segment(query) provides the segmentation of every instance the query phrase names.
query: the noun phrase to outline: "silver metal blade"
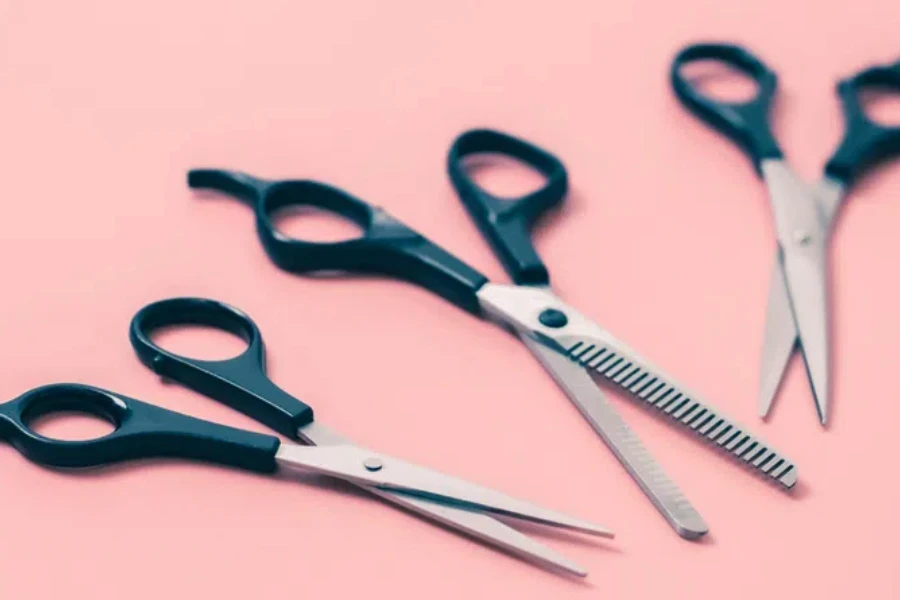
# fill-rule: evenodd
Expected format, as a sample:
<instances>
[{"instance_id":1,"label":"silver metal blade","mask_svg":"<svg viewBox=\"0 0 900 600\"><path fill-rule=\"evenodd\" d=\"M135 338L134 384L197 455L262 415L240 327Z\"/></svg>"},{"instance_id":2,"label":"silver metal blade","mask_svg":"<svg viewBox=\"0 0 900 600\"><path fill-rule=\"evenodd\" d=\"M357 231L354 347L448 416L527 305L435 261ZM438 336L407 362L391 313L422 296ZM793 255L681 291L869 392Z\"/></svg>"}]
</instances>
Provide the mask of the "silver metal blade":
<instances>
[{"instance_id":1,"label":"silver metal blade","mask_svg":"<svg viewBox=\"0 0 900 600\"><path fill-rule=\"evenodd\" d=\"M846 190L846 186L841 182L826 176L815 185L814 192L819 210L822 226L827 233L832 229L845 194Z\"/></svg>"},{"instance_id":2,"label":"silver metal blade","mask_svg":"<svg viewBox=\"0 0 900 600\"><path fill-rule=\"evenodd\" d=\"M539 542L486 514L434 502L426 499L368 486L358 486L386 501L421 515L504 550L519 557L547 568L560 570L584 578L588 574L584 568Z\"/></svg>"},{"instance_id":3,"label":"silver metal blade","mask_svg":"<svg viewBox=\"0 0 900 600\"><path fill-rule=\"evenodd\" d=\"M797 333L780 262L777 256L772 271L766 315L764 340L761 365L758 410L760 417L767 417L796 343Z\"/></svg>"},{"instance_id":4,"label":"silver metal blade","mask_svg":"<svg viewBox=\"0 0 900 600\"><path fill-rule=\"evenodd\" d=\"M793 350L797 346L798 335L782 268L780 257L776 256L772 270L767 307L760 383L759 410L760 417L766 417L770 411L776 393ZM821 227L826 236L830 232L842 200L845 187L840 183L825 176L816 186L814 193L818 206Z\"/></svg>"},{"instance_id":5,"label":"silver metal blade","mask_svg":"<svg viewBox=\"0 0 900 600\"><path fill-rule=\"evenodd\" d=\"M797 471L793 462L742 426L726 417L692 392L646 360L598 325L559 299L547 289L487 284L477 292L481 305L492 317L528 335L566 355L586 368L595 371L643 404L726 452L740 463L785 489L791 489L797 482ZM554 327L544 325L539 318L548 311L558 311L566 316L565 322Z\"/></svg>"},{"instance_id":6,"label":"silver metal blade","mask_svg":"<svg viewBox=\"0 0 900 600\"><path fill-rule=\"evenodd\" d=\"M818 245L811 240L805 248L783 248L783 261L785 278L791 301L791 306L798 332L803 356L820 420L823 425L827 422L828 397L829 389L827 287L825 268L825 244Z\"/></svg>"},{"instance_id":7,"label":"silver metal blade","mask_svg":"<svg viewBox=\"0 0 900 600\"><path fill-rule=\"evenodd\" d=\"M476 539L489 544L542 567L561 571L581 577L588 575L586 570L557 552L486 514L433 501L375 487L349 482L389 503L427 518ZM298 430L298 437L310 445L336 445L352 443L348 439L314 421Z\"/></svg>"},{"instance_id":8,"label":"silver metal blade","mask_svg":"<svg viewBox=\"0 0 900 600\"><path fill-rule=\"evenodd\" d=\"M826 262L828 228L824 222L829 210L834 217L837 206L830 203L831 198L819 200L796 175L783 160L767 160L762 163L762 173L770 193L770 201L775 219L780 259L793 315L819 418L824 425L827 420L829 373L829 363Z\"/></svg>"},{"instance_id":9,"label":"silver metal blade","mask_svg":"<svg viewBox=\"0 0 900 600\"><path fill-rule=\"evenodd\" d=\"M529 503L506 495L497 491L353 445L325 446L302 446L294 444L282 444L275 457L280 466L326 475L360 484L401 492L473 509L609 538L615 537L608 528Z\"/></svg>"},{"instance_id":10,"label":"silver metal blade","mask_svg":"<svg viewBox=\"0 0 900 600\"><path fill-rule=\"evenodd\" d=\"M559 352L540 343L523 333L519 333L520 338L576 406L652 502L678 534L687 539L695 539L707 533L708 528L702 517L686 498L678 487L663 471L632 430L608 401L587 372Z\"/></svg>"}]
</instances>

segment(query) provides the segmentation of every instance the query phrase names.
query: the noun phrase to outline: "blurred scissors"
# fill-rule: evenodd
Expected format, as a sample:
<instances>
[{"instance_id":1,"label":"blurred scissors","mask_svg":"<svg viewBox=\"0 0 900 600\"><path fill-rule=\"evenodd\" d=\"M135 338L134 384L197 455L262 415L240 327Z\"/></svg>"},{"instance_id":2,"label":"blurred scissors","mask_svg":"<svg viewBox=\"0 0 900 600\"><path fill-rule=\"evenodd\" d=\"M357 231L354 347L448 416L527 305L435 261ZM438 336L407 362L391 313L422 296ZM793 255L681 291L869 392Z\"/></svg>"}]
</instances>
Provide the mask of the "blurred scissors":
<instances>
[{"instance_id":1,"label":"blurred scissors","mask_svg":"<svg viewBox=\"0 0 900 600\"><path fill-rule=\"evenodd\" d=\"M838 83L837 92L843 106L845 129L843 140L827 163L821 180L812 188L800 179L786 162L770 128L769 115L777 84L777 75L748 50L736 45L703 43L687 46L676 55L671 68L671 83L678 98L692 113L730 138L749 156L768 189L776 230L779 251L772 272L767 310L758 406L760 416L767 417L793 349L799 342L819 418L823 426L828 421L830 369L827 298L827 254L829 234L842 199L855 179L866 169L900 151L900 127L879 126L867 116L861 104L859 94L863 88L884 88L900 92L900 62L891 65L870 67ZM718 101L702 94L692 85L681 71L684 65L697 60L714 60L732 66L754 79L758 90L755 97L745 102Z\"/></svg>"},{"instance_id":2,"label":"blurred scissors","mask_svg":"<svg viewBox=\"0 0 900 600\"><path fill-rule=\"evenodd\" d=\"M0 436L9 440L21 452L36 463L57 467L91 467L135 458L170 457L198 459L261 472L274 472L279 468L334 477L355 484L385 500L542 565L584 577L587 573L574 563L490 516L495 514L612 538L612 533L603 527L516 499L490 489L360 447L314 420L311 407L277 387L265 374L264 346L259 329L247 315L221 302L197 298L175 298L150 304L137 313L130 326L130 340L141 362L161 376L231 406L275 430L308 446L282 442L277 437L233 428L193 418L102 389L76 384L57 384L34 389L0 406ZM211 361L178 356L156 345L149 336L159 327L192 324L222 329L241 336L249 345L243 353L231 359ZM73 410L94 414L110 421L117 428L110 434L90 441L65 441L47 438L31 429L29 423L43 414Z\"/></svg>"},{"instance_id":3,"label":"blurred scissors","mask_svg":"<svg viewBox=\"0 0 900 600\"><path fill-rule=\"evenodd\" d=\"M348 271L377 273L401 278L421 285L475 315L488 316L513 330L570 398L678 534L693 539L707 532L707 524L656 462L590 378L589 372L596 372L641 401L784 488L792 488L798 476L793 462L704 401L550 292L548 272L533 247L528 232L537 217L563 200L567 189L567 173L558 158L522 140L492 130L474 130L463 134L453 144L448 157L449 174L457 192L517 285L491 284L484 276L384 211L333 187L309 180L265 181L239 172L216 170L192 170L187 179L190 187L217 189L248 201L255 210L257 231L268 256L278 266L291 272ZM517 199L501 199L488 194L469 177L462 162L466 156L485 153L502 154L530 165L548 178L544 187ZM356 222L364 231L360 238L332 243L313 243L286 237L273 224L272 213L297 204L325 209Z\"/></svg>"}]
</instances>

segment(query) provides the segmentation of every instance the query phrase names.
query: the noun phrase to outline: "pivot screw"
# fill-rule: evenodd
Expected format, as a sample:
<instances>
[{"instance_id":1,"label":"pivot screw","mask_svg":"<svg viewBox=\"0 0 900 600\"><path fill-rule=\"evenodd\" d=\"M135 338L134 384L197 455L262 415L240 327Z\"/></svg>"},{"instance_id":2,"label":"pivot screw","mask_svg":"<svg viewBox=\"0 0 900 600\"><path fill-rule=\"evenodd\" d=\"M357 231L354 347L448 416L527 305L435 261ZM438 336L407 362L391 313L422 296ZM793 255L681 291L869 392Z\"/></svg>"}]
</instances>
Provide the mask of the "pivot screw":
<instances>
[{"instance_id":1,"label":"pivot screw","mask_svg":"<svg viewBox=\"0 0 900 600\"><path fill-rule=\"evenodd\" d=\"M799 245L804 246L808 245L812 241L812 236L807 232L803 230L796 230L793 234L793 238L795 243Z\"/></svg>"},{"instance_id":2,"label":"pivot screw","mask_svg":"<svg viewBox=\"0 0 900 600\"><path fill-rule=\"evenodd\" d=\"M383 462L378 458L374 457L370 457L365 459L363 463L364 466L368 471L373 472L378 471L384 467Z\"/></svg>"},{"instance_id":3,"label":"pivot screw","mask_svg":"<svg viewBox=\"0 0 900 600\"><path fill-rule=\"evenodd\" d=\"M543 325L550 328L560 328L566 325L568 321L567 317L565 313L556 309L545 309L540 314L538 318L539 322Z\"/></svg>"}]
</instances>

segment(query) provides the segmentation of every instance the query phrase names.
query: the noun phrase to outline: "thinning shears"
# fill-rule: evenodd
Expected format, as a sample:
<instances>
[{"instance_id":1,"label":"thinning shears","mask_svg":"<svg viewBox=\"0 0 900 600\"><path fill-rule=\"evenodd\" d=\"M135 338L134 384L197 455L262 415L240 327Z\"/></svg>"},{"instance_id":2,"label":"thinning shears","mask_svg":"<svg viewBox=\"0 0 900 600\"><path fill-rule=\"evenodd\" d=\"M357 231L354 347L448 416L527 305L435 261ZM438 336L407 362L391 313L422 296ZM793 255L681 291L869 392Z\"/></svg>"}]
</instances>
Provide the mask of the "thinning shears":
<instances>
[{"instance_id":1,"label":"thinning shears","mask_svg":"<svg viewBox=\"0 0 900 600\"><path fill-rule=\"evenodd\" d=\"M359 486L386 501L539 564L583 577L586 572L568 559L490 516L494 514L611 538L613 533L603 527L519 500L502 493L364 448L314 420L311 407L277 387L266 375L264 346L259 328L245 313L218 301L198 298L175 298L152 303L135 314L130 327L130 341L140 361L157 374L232 407L292 439L302 441L305 445L283 442L278 437L237 429L195 418L99 388L77 384L55 384L34 389L0 406L0 437L8 440L23 454L38 464L65 468L98 466L136 458L173 457L202 460L269 474L279 469L331 476ZM158 346L150 336L159 328L180 325L200 325L225 330L241 337L249 344L242 354L226 360L199 360L177 355ZM93 414L111 421L116 430L105 436L85 441L67 441L48 438L34 431L29 424L44 414L73 410Z\"/></svg>"},{"instance_id":2,"label":"thinning shears","mask_svg":"<svg viewBox=\"0 0 900 600\"><path fill-rule=\"evenodd\" d=\"M513 330L573 402L674 529L684 538L696 538L706 533L708 525L661 468L590 377L592 371L668 419L719 448L785 490L794 486L798 473L792 460L723 414L585 316L558 298L550 289L548 272L531 243L530 229L539 216L561 202L566 195L568 180L565 168L555 156L527 142L501 132L481 129L463 133L451 146L447 164L451 181L469 212L517 285L491 284L486 277L379 208L326 184L309 180L268 181L235 171L201 169L188 172L189 187L215 189L242 199L254 208L258 235L269 258L283 270L300 273L325 271L366 272L398 277L425 287L474 315L488 317ZM519 198L503 199L490 195L471 179L463 162L466 157L484 153L504 155L531 166L547 178L543 187ZM274 226L273 214L289 206L307 206L323 209L352 220L364 230L360 238L330 243L309 242L287 237Z\"/></svg>"},{"instance_id":3,"label":"thinning shears","mask_svg":"<svg viewBox=\"0 0 900 600\"><path fill-rule=\"evenodd\" d=\"M744 48L732 44L702 43L687 46L677 53L671 67L670 80L676 96L689 111L734 141L748 156L767 187L775 224L778 250L770 281L761 369L758 409L761 418L768 415L794 348L800 347L819 419L824 426L828 419L830 388L829 320L827 302L827 261L829 236L841 202L851 186L863 171L900 152L900 128L880 125L867 116L860 98L860 91L877 88L900 92L900 63L869 67L837 83L837 92L843 108L845 127L843 139L825 166L823 176L815 186L809 187L788 164L771 130L769 117L777 86L777 75L760 59ZM681 69L687 64L700 60L721 62L751 77L757 85L757 95L748 101L728 102L714 99L699 91Z\"/></svg>"}]
</instances>

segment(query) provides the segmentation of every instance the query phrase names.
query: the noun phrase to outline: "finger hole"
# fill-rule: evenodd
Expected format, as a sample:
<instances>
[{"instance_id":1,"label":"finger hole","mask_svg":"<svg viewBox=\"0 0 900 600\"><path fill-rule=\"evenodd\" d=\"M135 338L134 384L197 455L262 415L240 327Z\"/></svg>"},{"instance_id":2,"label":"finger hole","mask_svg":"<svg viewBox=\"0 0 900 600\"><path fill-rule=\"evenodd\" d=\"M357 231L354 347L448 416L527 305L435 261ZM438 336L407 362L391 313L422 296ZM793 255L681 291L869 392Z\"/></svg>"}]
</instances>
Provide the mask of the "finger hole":
<instances>
[{"instance_id":1,"label":"finger hole","mask_svg":"<svg viewBox=\"0 0 900 600\"><path fill-rule=\"evenodd\" d=\"M68 441L81 441L101 438L115 431L116 425L110 419L95 413L69 409L46 413L36 417L27 423L28 427L42 436L57 440Z\"/></svg>"},{"instance_id":2,"label":"finger hole","mask_svg":"<svg viewBox=\"0 0 900 600\"><path fill-rule=\"evenodd\" d=\"M275 230L285 238L294 240L327 243L339 242L362 237L363 231L358 224L347 218L333 212L311 206L291 205L277 209L270 214L270 218Z\"/></svg>"},{"instance_id":3,"label":"finger hole","mask_svg":"<svg viewBox=\"0 0 900 600\"><path fill-rule=\"evenodd\" d=\"M183 357L209 361L226 360L240 355L248 349L249 342L238 334L211 326L191 324L161 326L150 333L150 338L156 345L173 354Z\"/></svg>"},{"instance_id":4,"label":"finger hole","mask_svg":"<svg viewBox=\"0 0 900 600\"><path fill-rule=\"evenodd\" d=\"M900 127L900 89L884 87L868 87L860 90L858 96L863 112L873 121L881 125L891 127Z\"/></svg>"},{"instance_id":5,"label":"finger hole","mask_svg":"<svg viewBox=\"0 0 900 600\"><path fill-rule=\"evenodd\" d=\"M720 60L710 59L701 59L684 64L678 69L681 75L697 92L710 99L725 103L738 104L750 102L758 96L760 91L758 82L749 74Z\"/></svg>"},{"instance_id":6,"label":"finger hole","mask_svg":"<svg viewBox=\"0 0 900 600\"><path fill-rule=\"evenodd\" d=\"M505 155L493 153L474 153L464 157L461 163L471 180L482 189L492 195L501 199L514 200L530 194L544 187L547 183L547 176L525 163Z\"/></svg>"}]
</instances>

